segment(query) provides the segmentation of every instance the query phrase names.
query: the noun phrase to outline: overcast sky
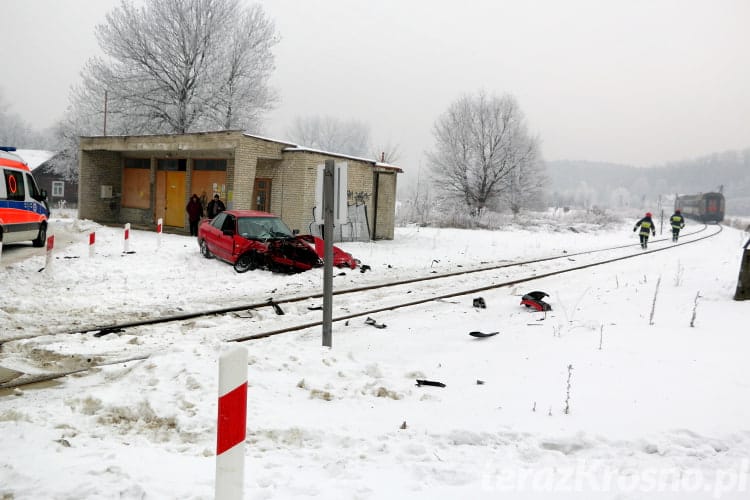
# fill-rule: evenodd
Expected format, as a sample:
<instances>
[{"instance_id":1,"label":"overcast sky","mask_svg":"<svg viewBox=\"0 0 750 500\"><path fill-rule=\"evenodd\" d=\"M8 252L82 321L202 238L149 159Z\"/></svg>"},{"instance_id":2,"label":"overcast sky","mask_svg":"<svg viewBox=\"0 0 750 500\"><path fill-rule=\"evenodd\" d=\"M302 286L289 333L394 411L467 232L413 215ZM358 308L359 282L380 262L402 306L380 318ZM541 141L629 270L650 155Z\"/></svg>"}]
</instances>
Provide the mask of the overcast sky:
<instances>
[{"instance_id":1,"label":"overcast sky","mask_svg":"<svg viewBox=\"0 0 750 500\"><path fill-rule=\"evenodd\" d=\"M510 93L517 98L532 132L541 136L545 160L572 159L615 162L645 166L704 155L712 152L750 147L750 0L475 0L262 0L266 12L275 21L282 38L275 51L277 68L272 81L283 101L268 117L265 134L282 139L295 116L327 115L369 123L374 144L398 143L401 154L399 164L413 172L424 162L423 152L432 148L432 125L452 101L469 92ZM120 0L2 0L3 31L0 43L0 92L13 111L38 128L50 126L66 110L69 87L77 82L82 65L99 50L92 30Z\"/></svg>"}]
</instances>

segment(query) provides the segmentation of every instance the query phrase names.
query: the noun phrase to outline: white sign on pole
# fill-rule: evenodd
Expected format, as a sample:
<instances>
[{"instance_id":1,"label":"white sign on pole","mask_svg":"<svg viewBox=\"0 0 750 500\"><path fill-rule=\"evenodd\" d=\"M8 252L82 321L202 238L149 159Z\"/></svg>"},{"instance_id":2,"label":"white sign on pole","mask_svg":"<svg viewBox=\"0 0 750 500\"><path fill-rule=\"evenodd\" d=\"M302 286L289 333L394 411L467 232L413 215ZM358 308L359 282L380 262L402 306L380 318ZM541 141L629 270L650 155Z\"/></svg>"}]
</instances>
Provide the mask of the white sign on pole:
<instances>
[{"instance_id":1,"label":"white sign on pole","mask_svg":"<svg viewBox=\"0 0 750 500\"><path fill-rule=\"evenodd\" d=\"M334 224L346 224L348 221L348 162L334 162ZM318 165L317 169L316 184L315 190L316 196L314 212L315 223L321 226L324 222L323 205L323 189L324 165Z\"/></svg>"}]
</instances>

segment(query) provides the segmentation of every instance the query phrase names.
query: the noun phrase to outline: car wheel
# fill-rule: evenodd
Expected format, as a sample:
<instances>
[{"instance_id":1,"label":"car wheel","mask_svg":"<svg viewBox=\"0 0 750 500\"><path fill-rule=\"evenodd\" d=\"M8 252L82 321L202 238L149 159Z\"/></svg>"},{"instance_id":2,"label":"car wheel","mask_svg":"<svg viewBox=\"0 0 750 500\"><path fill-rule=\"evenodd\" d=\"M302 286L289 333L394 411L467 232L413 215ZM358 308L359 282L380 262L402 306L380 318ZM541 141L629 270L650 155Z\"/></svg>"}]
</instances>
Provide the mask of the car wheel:
<instances>
[{"instance_id":1,"label":"car wheel","mask_svg":"<svg viewBox=\"0 0 750 500\"><path fill-rule=\"evenodd\" d=\"M40 224L38 235L36 239L32 240L32 245L35 247L41 247L45 246L46 240L46 224Z\"/></svg>"},{"instance_id":2,"label":"car wheel","mask_svg":"<svg viewBox=\"0 0 750 500\"><path fill-rule=\"evenodd\" d=\"M237 273L243 273L257 268L257 263L255 255L247 253L240 256L234 264L234 268Z\"/></svg>"},{"instance_id":3,"label":"car wheel","mask_svg":"<svg viewBox=\"0 0 750 500\"><path fill-rule=\"evenodd\" d=\"M200 251L203 256L208 259L212 258L212 255L210 251L207 246L207 244L205 240L201 240L200 245Z\"/></svg>"}]
</instances>

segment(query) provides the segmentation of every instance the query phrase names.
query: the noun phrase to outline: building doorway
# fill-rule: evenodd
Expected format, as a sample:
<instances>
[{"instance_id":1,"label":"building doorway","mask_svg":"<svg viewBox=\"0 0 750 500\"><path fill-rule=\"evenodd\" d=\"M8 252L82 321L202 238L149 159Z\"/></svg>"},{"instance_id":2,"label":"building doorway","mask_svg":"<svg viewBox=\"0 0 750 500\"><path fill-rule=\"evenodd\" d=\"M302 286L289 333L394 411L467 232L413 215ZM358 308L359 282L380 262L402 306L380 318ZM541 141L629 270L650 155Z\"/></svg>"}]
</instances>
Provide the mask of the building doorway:
<instances>
[{"instance_id":1,"label":"building doorway","mask_svg":"<svg viewBox=\"0 0 750 500\"><path fill-rule=\"evenodd\" d=\"M155 218L162 218L166 226L177 227L184 227L186 219L185 207L186 203L185 183L186 169L186 159L171 160L167 159L159 159L157 163L155 200Z\"/></svg>"},{"instance_id":2,"label":"building doorway","mask_svg":"<svg viewBox=\"0 0 750 500\"><path fill-rule=\"evenodd\" d=\"M268 178L256 178L254 183L253 196L253 209L266 212L270 212L271 202L271 189L272 179Z\"/></svg>"}]
</instances>

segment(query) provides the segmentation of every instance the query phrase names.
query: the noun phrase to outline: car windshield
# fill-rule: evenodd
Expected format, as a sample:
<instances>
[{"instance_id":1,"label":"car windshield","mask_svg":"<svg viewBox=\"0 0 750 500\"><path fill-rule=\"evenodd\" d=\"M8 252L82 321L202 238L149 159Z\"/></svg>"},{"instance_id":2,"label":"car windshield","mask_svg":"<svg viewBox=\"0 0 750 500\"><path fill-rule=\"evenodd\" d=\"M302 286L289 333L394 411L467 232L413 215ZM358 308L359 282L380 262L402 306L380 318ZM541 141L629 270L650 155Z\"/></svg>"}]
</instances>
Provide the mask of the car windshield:
<instances>
[{"instance_id":1,"label":"car windshield","mask_svg":"<svg viewBox=\"0 0 750 500\"><path fill-rule=\"evenodd\" d=\"M279 217L244 217L238 219L238 231L241 236L246 238L253 239L284 238L294 237L291 230L288 227Z\"/></svg>"}]
</instances>

